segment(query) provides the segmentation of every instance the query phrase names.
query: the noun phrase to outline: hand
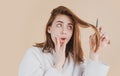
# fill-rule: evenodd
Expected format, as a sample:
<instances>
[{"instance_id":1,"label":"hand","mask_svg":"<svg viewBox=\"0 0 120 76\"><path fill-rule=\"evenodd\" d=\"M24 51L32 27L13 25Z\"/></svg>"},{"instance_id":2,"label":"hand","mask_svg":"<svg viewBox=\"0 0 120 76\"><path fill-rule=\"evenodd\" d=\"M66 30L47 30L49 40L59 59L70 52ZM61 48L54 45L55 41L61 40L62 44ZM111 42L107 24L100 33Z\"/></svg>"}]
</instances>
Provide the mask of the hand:
<instances>
[{"instance_id":1,"label":"hand","mask_svg":"<svg viewBox=\"0 0 120 76\"><path fill-rule=\"evenodd\" d=\"M55 40L56 40L55 43L55 48L54 59L55 57L54 62L54 67L59 70L61 69L65 61L65 55L66 45L66 41L62 44L60 44L60 39L56 37Z\"/></svg>"},{"instance_id":2,"label":"hand","mask_svg":"<svg viewBox=\"0 0 120 76\"><path fill-rule=\"evenodd\" d=\"M109 45L110 45L110 41L107 36L103 33L102 32L102 27L99 27L98 29L100 33L100 44L96 52L94 52L96 45L96 35L95 34L91 35L90 35L89 40L90 42L89 41L90 45L90 58L94 60L98 60L100 50Z\"/></svg>"}]
</instances>

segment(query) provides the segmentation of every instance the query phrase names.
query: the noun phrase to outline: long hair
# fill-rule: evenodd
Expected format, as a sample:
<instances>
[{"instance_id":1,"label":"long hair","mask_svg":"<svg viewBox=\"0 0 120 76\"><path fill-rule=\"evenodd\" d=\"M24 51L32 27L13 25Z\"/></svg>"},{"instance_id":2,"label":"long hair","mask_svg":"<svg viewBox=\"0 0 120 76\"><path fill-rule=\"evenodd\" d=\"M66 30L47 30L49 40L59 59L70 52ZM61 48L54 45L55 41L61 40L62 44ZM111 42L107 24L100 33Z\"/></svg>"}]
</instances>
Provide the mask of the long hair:
<instances>
[{"instance_id":1,"label":"long hair","mask_svg":"<svg viewBox=\"0 0 120 76\"><path fill-rule=\"evenodd\" d=\"M84 21L74 14L71 10L66 7L62 6L60 6L52 10L51 15L47 23L46 28L46 38L45 42L41 43L35 43L37 44L33 46L37 47L41 47L43 48L43 52L51 52L53 48L54 50L55 46L51 38L50 32L49 34L48 31L49 28L52 24L57 15L61 14L64 15L68 16L72 21L73 23L73 33L71 38L67 44L66 47L65 56L69 58L69 54L72 54L73 59L75 63L80 63L84 61L83 58L83 52L81 44L81 40L80 35L79 27L85 28L92 27L92 30L93 28L96 34L96 42L97 40L96 45L95 52L98 48L100 43L100 36L98 31L95 26L91 24Z\"/></svg>"}]
</instances>

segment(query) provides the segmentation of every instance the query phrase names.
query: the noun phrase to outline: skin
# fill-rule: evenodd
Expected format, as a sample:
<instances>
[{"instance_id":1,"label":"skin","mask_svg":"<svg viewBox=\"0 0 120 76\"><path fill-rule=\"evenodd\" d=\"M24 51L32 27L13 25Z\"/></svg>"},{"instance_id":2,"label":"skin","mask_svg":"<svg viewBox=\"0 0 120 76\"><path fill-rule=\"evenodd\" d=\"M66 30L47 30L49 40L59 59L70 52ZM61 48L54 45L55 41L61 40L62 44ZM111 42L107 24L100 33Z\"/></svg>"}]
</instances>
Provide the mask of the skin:
<instances>
[{"instance_id":1,"label":"skin","mask_svg":"<svg viewBox=\"0 0 120 76\"><path fill-rule=\"evenodd\" d=\"M49 29L48 31L51 35L51 37L55 45L55 53L54 54L55 58L54 56L55 60L54 59L55 64L54 67L58 69L58 70L61 69L65 61L65 51L66 45L69 41L72 36L73 32L73 24L71 20L68 16L64 15L57 15L55 19L52 24L52 25Z\"/></svg>"},{"instance_id":2,"label":"skin","mask_svg":"<svg viewBox=\"0 0 120 76\"><path fill-rule=\"evenodd\" d=\"M55 19L52 24L52 25L49 29L48 31L51 35L51 37L55 45L56 41L56 38L59 40L61 45L66 41L67 44L70 39L72 35L73 29L73 25L71 20L68 16L64 15L58 15L58 17L57 15Z\"/></svg>"},{"instance_id":3,"label":"skin","mask_svg":"<svg viewBox=\"0 0 120 76\"><path fill-rule=\"evenodd\" d=\"M54 43L55 46L54 59L55 57L54 61L54 65L53 67L59 70L62 69L63 64L64 66L65 58L65 53L66 45L69 41L72 36L73 32L73 25L71 20L68 16L64 15L57 15L51 26L49 27L48 32L49 33L51 34L51 37ZM107 38L102 32L102 28L100 27L98 27L98 29L101 35L100 38L100 45L98 51L95 53L93 52L95 45L96 47L95 42L96 44L95 39L95 34L91 35L90 35L89 39L90 47L90 59L94 60L95 61L99 61L99 50L107 45L111 44L110 43L110 40L108 39Z\"/></svg>"},{"instance_id":4,"label":"skin","mask_svg":"<svg viewBox=\"0 0 120 76\"><path fill-rule=\"evenodd\" d=\"M89 39L90 49L90 54L89 55L90 59L94 60L95 61L99 61L99 55L103 48L108 46L109 44L110 46L110 41L105 33L102 32L102 27L101 26L97 28L99 30L100 36L100 45L97 52L95 54L93 50L95 50L96 43L95 38L95 33L91 35L90 35Z\"/></svg>"}]
</instances>

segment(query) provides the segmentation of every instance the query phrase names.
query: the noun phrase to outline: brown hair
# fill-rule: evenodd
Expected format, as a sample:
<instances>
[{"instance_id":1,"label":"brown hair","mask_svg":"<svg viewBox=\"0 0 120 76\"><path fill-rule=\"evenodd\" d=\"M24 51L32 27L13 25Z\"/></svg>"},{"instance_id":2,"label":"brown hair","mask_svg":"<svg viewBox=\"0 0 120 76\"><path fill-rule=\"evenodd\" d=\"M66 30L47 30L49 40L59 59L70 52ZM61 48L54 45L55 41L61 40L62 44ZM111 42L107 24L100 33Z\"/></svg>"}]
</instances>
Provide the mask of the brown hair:
<instances>
[{"instance_id":1,"label":"brown hair","mask_svg":"<svg viewBox=\"0 0 120 76\"><path fill-rule=\"evenodd\" d=\"M98 31L95 26L86 22L82 20L74 14L71 10L66 7L62 6L60 6L52 10L51 15L47 23L46 28L46 41L42 43L35 43L37 44L33 46L37 47L41 47L43 48L43 52L49 52L53 51L50 49L54 49L55 46L51 38L51 36L48 32L48 28L52 25L52 23L57 15L62 14L67 16L72 20L74 25L73 26L73 34L69 42L67 43L66 47L66 51L65 55L66 54L65 56L69 58L69 54L72 54L74 62L77 63L83 62L83 51L81 46L81 42L80 35L79 26L83 28L93 27L91 28L94 29L94 30L96 34L96 42L97 40L96 44L95 53L97 49L98 49L100 41L99 38L100 40L100 36Z\"/></svg>"}]
</instances>

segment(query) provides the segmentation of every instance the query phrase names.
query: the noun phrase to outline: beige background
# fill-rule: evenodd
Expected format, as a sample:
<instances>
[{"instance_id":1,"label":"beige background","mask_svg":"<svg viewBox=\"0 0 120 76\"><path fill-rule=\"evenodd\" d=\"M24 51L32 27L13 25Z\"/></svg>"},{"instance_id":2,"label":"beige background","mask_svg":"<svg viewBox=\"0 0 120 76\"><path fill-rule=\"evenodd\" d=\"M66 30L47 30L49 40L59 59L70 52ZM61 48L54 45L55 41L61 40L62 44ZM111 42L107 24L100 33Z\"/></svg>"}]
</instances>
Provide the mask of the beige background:
<instances>
[{"instance_id":1,"label":"beige background","mask_svg":"<svg viewBox=\"0 0 120 76\"><path fill-rule=\"evenodd\" d=\"M119 35L120 29L120 1L118 0L2 0L4 1L0 1L0 76L17 76L18 74L18 68L22 58L26 50L30 47L36 42L42 42L44 39L44 29L48 19L50 15L51 10L57 6L62 5L64 5L68 7L74 11L79 17L93 24L95 24L96 19L99 18L99 24L103 26L103 30L110 36L111 41L111 45L103 50L101 53L101 55L100 59L105 63L109 64L111 68L108 74L108 76L119 76L120 64L120 59L119 61L120 55L119 56L120 50L120 43L119 38L120 40L120 33ZM80 29L83 31L82 34L82 40L83 48L86 53L84 54L88 55L88 49L89 51L88 42L88 37L91 31L88 29Z\"/></svg>"}]
</instances>

